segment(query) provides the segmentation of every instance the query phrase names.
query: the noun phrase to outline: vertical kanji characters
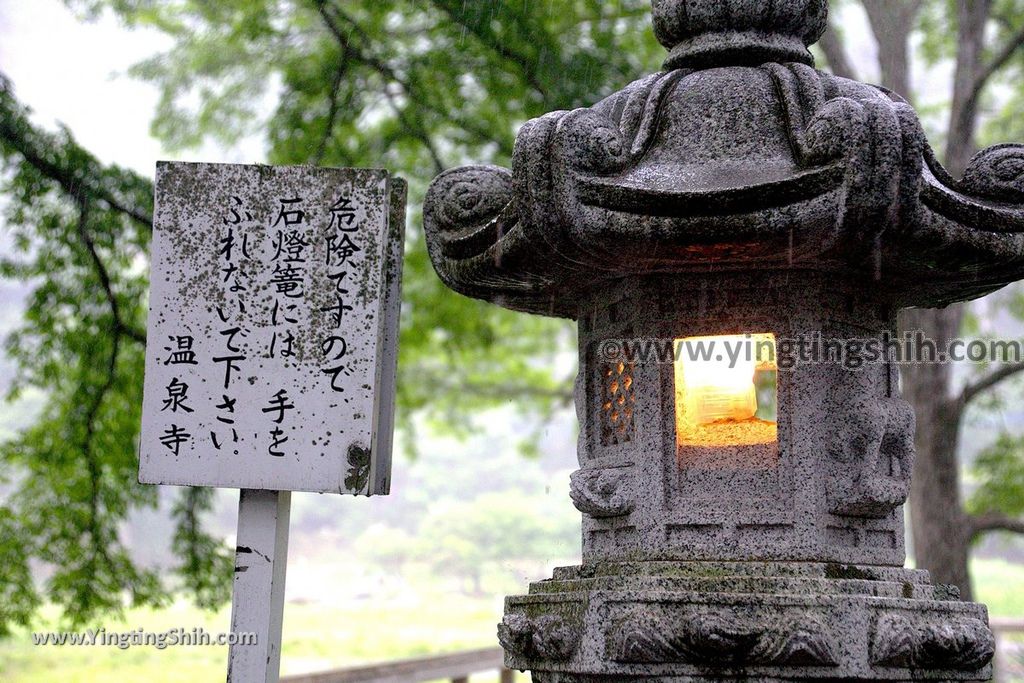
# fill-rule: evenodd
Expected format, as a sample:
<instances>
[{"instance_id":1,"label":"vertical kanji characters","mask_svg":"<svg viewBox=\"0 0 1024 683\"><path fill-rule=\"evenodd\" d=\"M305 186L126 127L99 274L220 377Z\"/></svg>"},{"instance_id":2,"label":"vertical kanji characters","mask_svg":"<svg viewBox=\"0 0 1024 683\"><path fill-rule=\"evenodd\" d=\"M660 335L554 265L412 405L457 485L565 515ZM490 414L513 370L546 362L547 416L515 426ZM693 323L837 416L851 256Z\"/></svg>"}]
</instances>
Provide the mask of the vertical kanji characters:
<instances>
[{"instance_id":1,"label":"vertical kanji characters","mask_svg":"<svg viewBox=\"0 0 1024 683\"><path fill-rule=\"evenodd\" d=\"M166 411L177 412L181 411L189 413L193 412L192 408L186 404L188 397L187 393L189 385L180 381L179 377L174 377L170 383L165 387L168 395L164 400L161 411Z\"/></svg>"},{"instance_id":2,"label":"vertical kanji characters","mask_svg":"<svg viewBox=\"0 0 1024 683\"><path fill-rule=\"evenodd\" d=\"M160 437L160 442L177 457L180 453L180 449L182 445L191 441L192 435L183 428L177 425L172 423L163 433Z\"/></svg>"},{"instance_id":3,"label":"vertical kanji characters","mask_svg":"<svg viewBox=\"0 0 1024 683\"><path fill-rule=\"evenodd\" d=\"M290 325L297 322L293 312L299 307L295 300L303 300L306 294L308 255L307 250L310 245L303 231L309 217L302 205L304 200L298 196L278 199L278 213L271 226L273 255L269 261L274 264L270 280L274 296L274 301L271 316L271 324L274 328L269 349L270 358L281 357L287 358L295 355L294 348L295 335Z\"/></svg>"},{"instance_id":4,"label":"vertical kanji characters","mask_svg":"<svg viewBox=\"0 0 1024 683\"><path fill-rule=\"evenodd\" d=\"M285 453L279 449L288 439L281 426L284 421L287 412L296 408L289 398L285 389L281 389L270 398L266 407L262 408L262 412L271 416L272 424L270 431L271 443L268 447L268 453L275 457L284 457Z\"/></svg>"},{"instance_id":5,"label":"vertical kanji characters","mask_svg":"<svg viewBox=\"0 0 1024 683\"><path fill-rule=\"evenodd\" d=\"M350 292L345 282L353 264L352 259L363 250L352 237L359 229L358 215L360 208L350 197L342 196L333 203L329 209L331 217L324 236L324 247L328 278L333 284L334 301L331 305L320 308L320 312L326 315L331 332L320 343L324 359L322 371L331 377L331 386L334 391L343 392L344 388L339 382L339 377L350 375L345 358L348 352L348 343L340 333L346 313L355 309L349 302Z\"/></svg>"}]
</instances>

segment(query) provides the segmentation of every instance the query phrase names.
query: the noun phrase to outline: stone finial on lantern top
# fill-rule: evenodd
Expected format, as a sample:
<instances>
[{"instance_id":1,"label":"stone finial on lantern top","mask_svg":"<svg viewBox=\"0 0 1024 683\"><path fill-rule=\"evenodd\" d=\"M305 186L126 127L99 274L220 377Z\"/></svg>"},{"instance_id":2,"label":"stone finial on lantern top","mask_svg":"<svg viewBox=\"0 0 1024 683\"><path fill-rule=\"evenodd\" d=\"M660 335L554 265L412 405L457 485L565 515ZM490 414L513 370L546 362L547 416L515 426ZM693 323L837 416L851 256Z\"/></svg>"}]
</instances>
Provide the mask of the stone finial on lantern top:
<instances>
[{"instance_id":1,"label":"stone finial on lantern top","mask_svg":"<svg viewBox=\"0 0 1024 683\"><path fill-rule=\"evenodd\" d=\"M811 65L814 61L807 48L818 40L826 28L828 7L827 0L652 0L654 31L660 43L670 51L665 68L698 68L712 64L722 66L742 64L756 65L768 62L796 62Z\"/></svg>"}]
</instances>

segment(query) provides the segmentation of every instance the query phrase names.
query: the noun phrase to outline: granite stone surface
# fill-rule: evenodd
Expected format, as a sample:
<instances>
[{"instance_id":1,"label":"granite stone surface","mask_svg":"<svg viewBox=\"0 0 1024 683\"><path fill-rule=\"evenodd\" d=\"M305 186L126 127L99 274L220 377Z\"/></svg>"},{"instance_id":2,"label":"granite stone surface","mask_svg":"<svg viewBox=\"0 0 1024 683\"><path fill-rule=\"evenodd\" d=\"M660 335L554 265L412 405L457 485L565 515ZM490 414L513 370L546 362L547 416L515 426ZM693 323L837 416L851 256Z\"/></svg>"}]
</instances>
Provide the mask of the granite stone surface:
<instances>
[{"instance_id":1,"label":"granite stone surface","mask_svg":"<svg viewBox=\"0 0 1024 683\"><path fill-rule=\"evenodd\" d=\"M816 71L808 49L826 27L826 0L653 0L654 31L669 52L664 71L643 78L589 108L555 112L525 124L517 136L512 169L476 165L447 171L430 186L423 211L428 250L440 279L460 293L519 311L575 319L579 327L579 374L576 385L580 469L571 476L571 498L582 514L583 564L531 586L528 595L508 598L499 633L510 667L532 670L535 681L555 683L631 681L988 681L994 645L984 605L960 602L956 589L932 584L926 572L905 570L903 513L914 459L914 411L900 398L897 366L890 362L813 362L778 368L774 380L775 424L727 444L686 438L681 378L673 358L622 355L623 341L678 340L713 335L774 335L776 343L809 337L882 343L894 333L897 312L909 306L941 306L983 295L1024 276L1024 145L1002 145L979 152L961 180L951 177L936 160L912 107L889 91Z\"/></svg>"}]
</instances>

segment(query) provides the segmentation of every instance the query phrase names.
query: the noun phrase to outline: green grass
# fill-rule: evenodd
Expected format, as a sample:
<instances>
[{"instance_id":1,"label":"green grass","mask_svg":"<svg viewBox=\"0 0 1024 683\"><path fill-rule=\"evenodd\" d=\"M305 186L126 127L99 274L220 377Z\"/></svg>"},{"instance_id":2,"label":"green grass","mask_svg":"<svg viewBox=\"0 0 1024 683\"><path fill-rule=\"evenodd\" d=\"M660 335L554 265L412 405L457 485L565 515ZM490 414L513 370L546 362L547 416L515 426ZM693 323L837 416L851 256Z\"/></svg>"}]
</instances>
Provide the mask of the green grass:
<instances>
[{"instance_id":1,"label":"green grass","mask_svg":"<svg viewBox=\"0 0 1024 683\"><path fill-rule=\"evenodd\" d=\"M470 598L440 591L436 586L421 584L411 596L384 595L377 599L331 599L328 604L288 604L285 611L282 671L285 675L457 650L495 645L495 627L502 610L500 598ZM227 653L222 647L176 647L163 650L140 646L122 650L112 647L34 647L26 631L0 643L0 678L7 683L80 683L134 681L157 683L196 683L223 680ZM993 616L1024 617L1024 566L1001 561L985 560L972 563L978 600L987 603ZM120 624L112 620L104 623L108 631L125 631L140 628L153 632L201 626L212 634L229 630L230 609L208 614L181 603L164 610L130 610ZM57 629L57 613L48 609L35 627L38 631ZM497 677L473 676L472 683L488 683Z\"/></svg>"},{"instance_id":2,"label":"green grass","mask_svg":"<svg viewBox=\"0 0 1024 683\"><path fill-rule=\"evenodd\" d=\"M414 604L357 602L347 606L332 607L308 604L287 604L285 611L282 669L284 675L422 655L496 645L495 628L502 608L497 600L477 600L451 595L438 595ZM95 681L144 681L156 683L194 683L223 680L227 653L226 647L176 647L159 650L154 647L137 646L122 650L115 647L33 646L27 631L0 643L0 679L10 683L91 683ZM142 628L152 633L179 627L189 629L200 626L211 634L229 630L230 609L211 614L181 603L160 611L141 609L128 611L123 622L106 622L108 633ZM35 628L46 630L59 628L51 610ZM482 683L497 677L477 676L473 680Z\"/></svg>"},{"instance_id":3,"label":"green grass","mask_svg":"<svg viewBox=\"0 0 1024 683\"><path fill-rule=\"evenodd\" d=\"M1024 618L1024 565L1011 563L1001 560L975 560L970 564L975 590L975 599L988 605L990 616Z\"/></svg>"}]
</instances>

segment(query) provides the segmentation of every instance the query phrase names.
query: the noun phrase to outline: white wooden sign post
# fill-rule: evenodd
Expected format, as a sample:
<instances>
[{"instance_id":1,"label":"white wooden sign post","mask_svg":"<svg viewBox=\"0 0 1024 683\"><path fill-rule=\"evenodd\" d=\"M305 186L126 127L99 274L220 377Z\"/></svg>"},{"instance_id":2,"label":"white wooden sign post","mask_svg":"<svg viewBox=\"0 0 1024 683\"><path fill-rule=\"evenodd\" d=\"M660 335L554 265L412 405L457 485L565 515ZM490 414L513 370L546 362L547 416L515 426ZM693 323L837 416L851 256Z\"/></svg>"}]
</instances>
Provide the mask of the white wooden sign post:
<instances>
[{"instance_id":1,"label":"white wooden sign post","mask_svg":"<svg viewBox=\"0 0 1024 683\"><path fill-rule=\"evenodd\" d=\"M291 490L377 496L389 492L406 183L380 170L162 163L158 163L139 479L142 483L239 488L240 496L231 631L257 633L256 644L230 647L228 682L278 681Z\"/></svg>"}]
</instances>

